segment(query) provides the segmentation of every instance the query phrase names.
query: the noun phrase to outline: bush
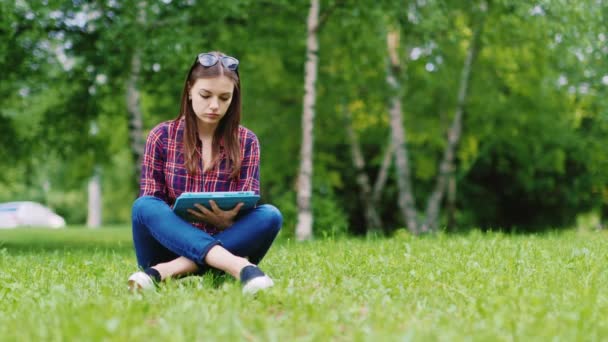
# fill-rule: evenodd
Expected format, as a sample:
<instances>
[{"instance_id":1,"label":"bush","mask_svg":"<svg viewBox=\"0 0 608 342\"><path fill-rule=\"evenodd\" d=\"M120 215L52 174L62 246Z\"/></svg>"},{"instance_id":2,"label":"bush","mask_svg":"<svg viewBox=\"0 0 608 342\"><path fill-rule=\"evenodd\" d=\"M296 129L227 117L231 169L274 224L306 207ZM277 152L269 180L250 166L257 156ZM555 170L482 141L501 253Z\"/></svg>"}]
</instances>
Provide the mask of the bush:
<instances>
[{"instance_id":1,"label":"bush","mask_svg":"<svg viewBox=\"0 0 608 342\"><path fill-rule=\"evenodd\" d=\"M348 227L346 212L338 205L338 199L333 195L314 193L312 200L313 218L314 216L313 227L313 236L316 238L323 238L334 237L346 234ZM271 204L275 205L281 212L283 216L283 226L281 236L287 238L294 238L298 211L295 191L288 191L283 194L275 198Z\"/></svg>"}]
</instances>

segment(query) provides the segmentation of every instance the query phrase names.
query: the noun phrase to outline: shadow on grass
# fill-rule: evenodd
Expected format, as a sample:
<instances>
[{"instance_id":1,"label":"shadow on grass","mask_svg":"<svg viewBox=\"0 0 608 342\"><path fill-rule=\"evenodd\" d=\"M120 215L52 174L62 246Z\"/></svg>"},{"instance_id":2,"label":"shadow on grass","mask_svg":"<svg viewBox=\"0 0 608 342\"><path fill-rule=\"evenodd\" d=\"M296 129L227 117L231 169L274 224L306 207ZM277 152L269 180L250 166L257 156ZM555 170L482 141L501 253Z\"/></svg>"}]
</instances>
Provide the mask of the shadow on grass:
<instances>
[{"instance_id":1,"label":"shadow on grass","mask_svg":"<svg viewBox=\"0 0 608 342\"><path fill-rule=\"evenodd\" d=\"M211 269L204 272L197 274L192 274L181 277L177 280L182 286L195 287L202 283L204 288L211 288L218 289L222 287L225 283L231 283L236 281L230 276L222 271L215 269Z\"/></svg>"}]
</instances>

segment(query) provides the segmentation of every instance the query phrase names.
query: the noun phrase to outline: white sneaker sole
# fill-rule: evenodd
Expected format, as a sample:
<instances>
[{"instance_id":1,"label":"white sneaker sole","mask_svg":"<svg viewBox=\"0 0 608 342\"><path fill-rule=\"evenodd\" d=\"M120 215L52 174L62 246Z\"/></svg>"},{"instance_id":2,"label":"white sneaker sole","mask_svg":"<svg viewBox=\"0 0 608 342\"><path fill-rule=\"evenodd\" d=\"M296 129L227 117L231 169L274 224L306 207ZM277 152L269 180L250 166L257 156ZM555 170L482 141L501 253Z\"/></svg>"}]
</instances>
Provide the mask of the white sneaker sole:
<instances>
[{"instance_id":1,"label":"white sneaker sole","mask_svg":"<svg viewBox=\"0 0 608 342\"><path fill-rule=\"evenodd\" d=\"M128 282L128 289L132 292L137 291L154 289L155 287L153 280L146 273L142 272L136 272L129 277Z\"/></svg>"},{"instance_id":2,"label":"white sneaker sole","mask_svg":"<svg viewBox=\"0 0 608 342\"><path fill-rule=\"evenodd\" d=\"M274 281L266 275L258 277L252 279L245 284L242 290L243 294L254 294L261 290L263 290L274 286Z\"/></svg>"}]
</instances>

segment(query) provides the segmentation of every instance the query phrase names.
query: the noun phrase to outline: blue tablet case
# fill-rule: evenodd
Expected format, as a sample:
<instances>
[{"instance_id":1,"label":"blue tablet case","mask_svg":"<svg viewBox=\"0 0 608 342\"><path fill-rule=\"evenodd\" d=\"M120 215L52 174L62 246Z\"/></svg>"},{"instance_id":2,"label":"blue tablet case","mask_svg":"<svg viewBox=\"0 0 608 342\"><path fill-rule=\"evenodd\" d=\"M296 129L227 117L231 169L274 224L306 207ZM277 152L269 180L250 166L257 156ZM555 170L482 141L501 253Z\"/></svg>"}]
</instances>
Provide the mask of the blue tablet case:
<instances>
[{"instance_id":1,"label":"blue tablet case","mask_svg":"<svg viewBox=\"0 0 608 342\"><path fill-rule=\"evenodd\" d=\"M241 210L250 209L256 206L260 196L251 191L237 191L235 192L184 192L177 198L173 208L174 212L181 217L190 220L197 220L196 218L188 213L186 209L196 209L193 204L198 203L211 210L209 200L214 200L221 210L229 210L234 208L238 203L243 202L244 204Z\"/></svg>"}]
</instances>

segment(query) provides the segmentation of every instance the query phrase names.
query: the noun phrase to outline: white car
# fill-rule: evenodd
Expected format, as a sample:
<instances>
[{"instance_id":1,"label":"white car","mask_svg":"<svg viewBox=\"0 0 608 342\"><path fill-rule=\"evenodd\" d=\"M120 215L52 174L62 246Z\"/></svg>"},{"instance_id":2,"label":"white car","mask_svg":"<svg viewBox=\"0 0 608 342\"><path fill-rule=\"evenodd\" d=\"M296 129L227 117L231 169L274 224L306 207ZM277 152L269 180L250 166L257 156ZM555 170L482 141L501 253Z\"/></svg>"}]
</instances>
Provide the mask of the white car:
<instances>
[{"instance_id":1,"label":"white car","mask_svg":"<svg viewBox=\"0 0 608 342\"><path fill-rule=\"evenodd\" d=\"M21 227L37 227L60 228L65 227L66 224L65 219L54 212L49 208L39 203L27 201L21 201L19 202L14 202L0 203L0 229L16 228Z\"/></svg>"}]
</instances>

